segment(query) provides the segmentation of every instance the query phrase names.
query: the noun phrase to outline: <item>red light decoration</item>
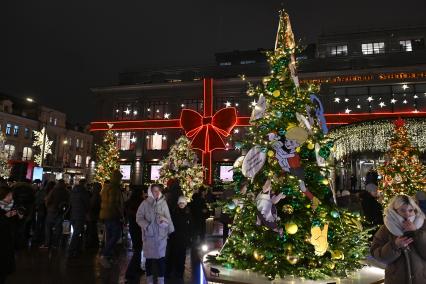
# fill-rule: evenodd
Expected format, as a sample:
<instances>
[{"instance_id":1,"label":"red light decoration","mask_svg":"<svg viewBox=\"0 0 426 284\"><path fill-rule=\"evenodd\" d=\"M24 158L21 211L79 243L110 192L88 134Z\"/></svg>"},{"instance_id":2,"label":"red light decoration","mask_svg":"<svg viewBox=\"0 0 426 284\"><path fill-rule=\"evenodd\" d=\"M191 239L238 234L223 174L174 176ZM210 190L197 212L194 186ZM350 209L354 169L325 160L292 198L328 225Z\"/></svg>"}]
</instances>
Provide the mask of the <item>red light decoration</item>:
<instances>
[{"instance_id":1,"label":"red light decoration","mask_svg":"<svg viewBox=\"0 0 426 284\"><path fill-rule=\"evenodd\" d=\"M403 127L405 125L405 121L400 117L398 119L394 121L394 124L396 127L397 128Z\"/></svg>"},{"instance_id":2,"label":"red light decoration","mask_svg":"<svg viewBox=\"0 0 426 284\"><path fill-rule=\"evenodd\" d=\"M203 115L190 109L182 109L180 119L160 120L119 121L92 122L90 131L105 131L109 129L108 123L113 125L111 129L117 131L130 131L152 129L176 129L183 128L187 136L192 142L192 146L202 152L202 164L207 170L204 176L204 180L206 184L212 184L212 151L216 150L225 149L224 137L228 137L235 126L250 126L250 117L238 117L236 109L232 107L224 108L213 114L213 79L204 79L203 83L204 91L204 110Z\"/></svg>"}]
</instances>

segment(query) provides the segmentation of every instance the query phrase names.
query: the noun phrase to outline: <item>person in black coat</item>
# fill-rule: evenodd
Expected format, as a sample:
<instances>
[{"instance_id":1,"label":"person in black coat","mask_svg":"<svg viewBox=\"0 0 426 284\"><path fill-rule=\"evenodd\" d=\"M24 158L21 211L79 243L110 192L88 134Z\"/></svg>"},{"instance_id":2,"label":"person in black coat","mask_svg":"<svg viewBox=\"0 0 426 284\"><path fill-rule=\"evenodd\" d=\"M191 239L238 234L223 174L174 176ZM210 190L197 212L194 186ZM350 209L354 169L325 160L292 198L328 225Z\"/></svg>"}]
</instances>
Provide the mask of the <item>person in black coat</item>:
<instances>
[{"instance_id":1,"label":"person in black coat","mask_svg":"<svg viewBox=\"0 0 426 284\"><path fill-rule=\"evenodd\" d=\"M367 221L376 226L382 225L383 223L383 210L381 205L371 193L366 191L361 191L360 193L360 197L362 209L365 217Z\"/></svg>"},{"instance_id":2,"label":"person in black coat","mask_svg":"<svg viewBox=\"0 0 426 284\"><path fill-rule=\"evenodd\" d=\"M189 209L187 206L187 201L184 196L180 196L178 200L178 205L171 215L175 230L172 234L170 234L167 246L166 265L166 272L165 277L168 278L174 277L173 276L183 282L183 278L185 267L185 262L187 249L190 245L191 241L191 214Z\"/></svg>"},{"instance_id":3,"label":"person in black coat","mask_svg":"<svg viewBox=\"0 0 426 284\"><path fill-rule=\"evenodd\" d=\"M134 281L138 280L143 271L141 268L142 237L142 231L140 227L136 221L136 214L138 209L144 198L144 193L142 189L138 188L134 188L131 193L130 198L126 201L125 206L126 217L128 218L129 226L129 231L132 242L132 248L133 254L131 259L128 265L125 276L128 281Z\"/></svg>"},{"instance_id":4,"label":"person in black coat","mask_svg":"<svg viewBox=\"0 0 426 284\"><path fill-rule=\"evenodd\" d=\"M13 198L12 193L10 188L2 184L0 187L0 256L0 284L4 284L8 275L15 271L14 241L14 235L16 222L18 221L18 217L24 217L18 213L18 210L14 209L13 204Z\"/></svg>"},{"instance_id":5,"label":"person in black coat","mask_svg":"<svg viewBox=\"0 0 426 284\"><path fill-rule=\"evenodd\" d=\"M86 244L87 248L92 248L96 249L99 248L98 226L99 216L101 204L101 199L100 192L102 188L101 184L97 182L92 184L89 210L87 216L87 235Z\"/></svg>"},{"instance_id":6,"label":"person in black coat","mask_svg":"<svg viewBox=\"0 0 426 284\"><path fill-rule=\"evenodd\" d=\"M70 244L68 253L69 257L74 257L78 255L80 251L81 247L82 239L84 231L84 226L86 221L86 217L89 210L90 202L90 194L86 187L86 179L80 180L78 185L77 185L71 190L70 199L71 214L70 217L71 223L73 227L73 232Z\"/></svg>"},{"instance_id":7,"label":"person in black coat","mask_svg":"<svg viewBox=\"0 0 426 284\"><path fill-rule=\"evenodd\" d=\"M16 238L15 245L17 249L22 249L28 247L33 216L35 198L33 189L29 182L17 182L12 186L14 205L23 215L25 217L19 220L16 229Z\"/></svg>"},{"instance_id":8,"label":"person in black coat","mask_svg":"<svg viewBox=\"0 0 426 284\"><path fill-rule=\"evenodd\" d=\"M206 230L206 220L209 216L209 212L204 195L206 194L201 188L199 192L193 193L192 200L190 204L190 210L192 215L193 229L193 240L197 242L204 242L205 238Z\"/></svg>"}]
</instances>

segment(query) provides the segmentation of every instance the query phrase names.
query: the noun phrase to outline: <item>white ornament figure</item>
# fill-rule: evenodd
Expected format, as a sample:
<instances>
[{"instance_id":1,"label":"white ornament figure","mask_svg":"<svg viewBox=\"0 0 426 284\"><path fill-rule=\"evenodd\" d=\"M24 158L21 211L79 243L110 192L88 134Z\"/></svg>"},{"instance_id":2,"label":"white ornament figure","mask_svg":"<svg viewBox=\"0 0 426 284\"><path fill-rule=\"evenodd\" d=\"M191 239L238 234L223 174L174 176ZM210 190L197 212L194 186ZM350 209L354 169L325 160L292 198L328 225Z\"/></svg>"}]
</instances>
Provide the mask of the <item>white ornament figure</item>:
<instances>
[{"instance_id":1,"label":"white ornament figure","mask_svg":"<svg viewBox=\"0 0 426 284\"><path fill-rule=\"evenodd\" d=\"M263 117L265 113L266 109L266 98L261 94L258 101L254 107L251 115L250 122L252 122Z\"/></svg>"},{"instance_id":2,"label":"white ornament figure","mask_svg":"<svg viewBox=\"0 0 426 284\"><path fill-rule=\"evenodd\" d=\"M256 225L263 225L274 230L282 235L283 229L278 227L278 221L280 220L277 214L277 210L275 205L282 199L286 197L282 192L276 195L271 192L271 181L272 180L268 179L263 186L262 190L256 198L257 214L257 220Z\"/></svg>"},{"instance_id":3,"label":"white ornament figure","mask_svg":"<svg viewBox=\"0 0 426 284\"><path fill-rule=\"evenodd\" d=\"M266 160L266 153L263 152L261 147L259 146L253 146L255 147L251 148L245 157L242 164L242 172L244 176L253 179L254 177L259 171L263 166Z\"/></svg>"},{"instance_id":4,"label":"white ornament figure","mask_svg":"<svg viewBox=\"0 0 426 284\"><path fill-rule=\"evenodd\" d=\"M275 151L275 157L277 160L279 164L284 171L288 172L291 170L290 169L287 158L293 157L295 155L285 152L283 148L284 144L279 140L282 138L274 133L269 133L268 136L270 142L272 147Z\"/></svg>"}]
</instances>

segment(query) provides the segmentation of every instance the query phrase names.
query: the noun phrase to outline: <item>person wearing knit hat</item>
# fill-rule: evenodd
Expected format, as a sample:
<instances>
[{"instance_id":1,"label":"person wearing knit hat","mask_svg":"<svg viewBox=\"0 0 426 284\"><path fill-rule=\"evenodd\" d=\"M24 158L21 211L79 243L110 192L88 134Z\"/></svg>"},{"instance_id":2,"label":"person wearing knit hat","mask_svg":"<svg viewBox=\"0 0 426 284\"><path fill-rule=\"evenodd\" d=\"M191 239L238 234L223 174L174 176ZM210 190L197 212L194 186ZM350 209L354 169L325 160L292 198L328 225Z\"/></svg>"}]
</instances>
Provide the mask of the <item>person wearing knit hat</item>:
<instances>
[{"instance_id":1,"label":"person wearing knit hat","mask_svg":"<svg viewBox=\"0 0 426 284\"><path fill-rule=\"evenodd\" d=\"M184 196L180 196L177 202L177 206L176 210L172 212L172 219L175 229L175 231L170 235L167 248L166 263L166 270L165 277L172 283L178 283L183 282L183 278L185 267L186 252L191 240L191 216L189 208L187 206L187 198Z\"/></svg>"}]
</instances>

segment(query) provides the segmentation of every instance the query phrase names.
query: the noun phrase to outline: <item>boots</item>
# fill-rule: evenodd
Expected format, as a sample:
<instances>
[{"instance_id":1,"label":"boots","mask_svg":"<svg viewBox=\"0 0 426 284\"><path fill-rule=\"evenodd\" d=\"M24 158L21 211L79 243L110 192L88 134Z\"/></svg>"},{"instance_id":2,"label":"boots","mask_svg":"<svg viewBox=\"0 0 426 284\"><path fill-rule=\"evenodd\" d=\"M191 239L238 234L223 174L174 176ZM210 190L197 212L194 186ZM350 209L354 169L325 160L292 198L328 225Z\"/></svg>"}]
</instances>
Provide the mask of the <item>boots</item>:
<instances>
[{"instance_id":1,"label":"boots","mask_svg":"<svg viewBox=\"0 0 426 284\"><path fill-rule=\"evenodd\" d=\"M151 276L147 276L147 284L154 284L153 277L153 275L149 275ZM163 282L164 284L164 281Z\"/></svg>"},{"instance_id":2,"label":"boots","mask_svg":"<svg viewBox=\"0 0 426 284\"><path fill-rule=\"evenodd\" d=\"M157 284L164 284L164 279L166 278L162 277L158 277L157 280Z\"/></svg>"}]
</instances>

